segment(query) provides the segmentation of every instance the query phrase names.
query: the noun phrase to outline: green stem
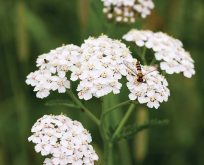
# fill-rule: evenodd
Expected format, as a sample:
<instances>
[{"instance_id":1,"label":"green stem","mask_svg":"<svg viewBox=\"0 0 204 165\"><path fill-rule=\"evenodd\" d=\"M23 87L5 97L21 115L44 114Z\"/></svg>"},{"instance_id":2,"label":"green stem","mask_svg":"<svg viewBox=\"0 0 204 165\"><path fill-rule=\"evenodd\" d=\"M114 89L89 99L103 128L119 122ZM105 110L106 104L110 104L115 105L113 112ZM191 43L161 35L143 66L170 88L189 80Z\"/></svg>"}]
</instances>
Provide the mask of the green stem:
<instances>
[{"instance_id":1,"label":"green stem","mask_svg":"<svg viewBox=\"0 0 204 165\"><path fill-rule=\"evenodd\" d=\"M155 57L154 57L151 62L150 65L154 65L156 61Z\"/></svg>"},{"instance_id":2,"label":"green stem","mask_svg":"<svg viewBox=\"0 0 204 165\"><path fill-rule=\"evenodd\" d=\"M87 113L87 115L91 120L97 124L98 127L100 124L99 118L98 120L95 115L91 113L89 109L84 106L80 101L74 94L70 89L68 92L69 95L76 104L81 108L82 108L85 113L86 115Z\"/></svg>"},{"instance_id":3,"label":"green stem","mask_svg":"<svg viewBox=\"0 0 204 165\"><path fill-rule=\"evenodd\" d=\"M146 51L146 47L144 47L141 55L141 58L145 66L146 64L147 66L147 62L145 57Z\"/></svg>"},{"instance_id":4,"label":"green stem","mask_svg":"<svg viewBox=\"0 0 204 165\"><path fill-rule=\"evenodd\" d=\"M104 147L105 154L104 152L105 156L105 165L113 165L114 164L113 157L113 146L112 142L106 141L105 148Z\"/></svg>"},{"instance_id":5,"label":"green stem","mask_svg":"<svg viewBox=\"0 0 204 165\"><path fill-rule=\"evenodd\" d=\"M103 99L102 106L102 111L100 119L100 132L104 142L104 146L105 145L105 141L109 139L109 137L107 133L108 131L106 129L106 124L105 126L106 123L104 121L105 108L104 104L104 100Z\"/></svg>"},{"instance_id":6,"label":"green stem","mask_svg":"<svg viewBox=\"0 0 204 165\"><path fill-rule=\"evenodd\" d=\"M102 123L105 119L105 118L107 115L108 114L113 111L116 110L117 110L117 108L124 106L132 102L131 100L128 100L123 102L119 104L117 104L117 105L112 107L105 110L105 112L103 112L101 119Z\"/></svg>"},{"instance_id":7,"label":"green stem","mask_svg":"<svg viewBox=\"0 0 204 165\"><path fill-rule=\"evenodd\" d=\"M104 114L104 115L122 106L129 104L131 101L132 100L128 100L126 101L125 101L121 103L117 104L117 105L107 109L105 113Z\"/></svg>"},{"instance_id":8,"label":"green stem","mask_svg":"<svg viewBox=\"0 0 204 165\"><path fill-rule=\"evenodd\" d=\"M141 50L141 48L136 46L135 49L136 52L139 57L142 53ZM134 45L135 47L135 44Z\"/></svg>"},{"instance_id":9,"label":"green stem","mask_svg":"<svg viewBox=\"0 0 204 165\"><path fill-rule=\"evenodd\" d=\"M120 133L122 129L125 125L130 116L134 109L135 105L136 104L131 104L128 110L123 118L119 124L112 137L112 140L114 140Z\"/></svg>"},{"instance_id":10,"label":"green stem","mask_svg":"<svg viewBox=\"0 0 204 165\"><path fill-rule=\"evenodd\" d=\"M109 135L108 134L108 126L109 128L108 121L107 123L104 119L104 115L106 112L106 107L105 103L106 104L104 99L103 97L102 108L102 112L100 120L100 132L103 140L104 148L104 164L107 165L113 165L113 144L111 140Z\"/></svg>"},{"instance_id":11,"label":"green stem","mask_svg":"<svg viewBox=\"0 0 204 165\"><path fill-rule=\"evenodd\" d=\"M106 139L110 139L109 138L107 134L108 130L107 130L105 125L106 121L105 123L105 117L111 112L122 106L129 104L131 101L129 100L127 101L125 101L119 104L117 104L117 105L107 109L106 110L104 106L102 109L101 119L100 120L104 131L104 135Z\"/></svg>"},{"instance_id":12,"label":"green stem","mask_svg":"<svg viewBox=\"0 0 204 165\"><path fill-rule=\"evenodd\" d=\"M107 135L106 127L104 126L105 124L105 117L111 112L117 110L117 108L121 108L120 107L128 104L132 102L133 101L129 100L123 102L119 104L117 104L117 105L107 109L105 109L104 105L102 108L102 112L100 120L103 128L105 131ZM108 137L109 136L106 136L106 140Z\"/></svg>"}]
</instances>

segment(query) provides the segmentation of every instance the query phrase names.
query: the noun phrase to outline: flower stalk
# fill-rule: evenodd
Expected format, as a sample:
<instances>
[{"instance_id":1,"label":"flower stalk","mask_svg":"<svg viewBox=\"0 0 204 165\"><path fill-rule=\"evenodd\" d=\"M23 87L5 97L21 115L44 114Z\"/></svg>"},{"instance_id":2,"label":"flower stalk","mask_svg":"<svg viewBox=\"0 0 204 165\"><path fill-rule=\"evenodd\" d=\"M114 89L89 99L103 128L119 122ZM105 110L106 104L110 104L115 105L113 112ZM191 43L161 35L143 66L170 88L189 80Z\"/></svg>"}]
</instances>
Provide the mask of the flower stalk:
<instances>
[{"instance_id":1,"label":"flower stalk","mask_svg":"<svg viewBox=\"0 0 204 165\"><path fill-rule=\"evenodd\" d=\"M113 143L111 141L107 141L104 147L104 150L105 154L104 152L105 156L105 165L114 165L113 150Z\"/></svg>"},{"instance_id":2,"label":"flower stalk","mask_svg":"<svg viewBox=\"0 0 204 165\"><path fill-rule=\"evenodd\" d=\"M145 57L146 53L146 49L147 51L146 47L144 47L141 54L141 58L145 66L146 64L147 66L147 62Z\"/></svg>"},{"instance_id":3,"label":"flower stalk","mask_svg":"<svg viewBox=\"0 0 204 165\"><path fill-rule=\"evenodd\" d=\"M90 119L98 126L100 125L100 122L98 118L97 120L97 117L93 114L91 113L89 109L84 106L81 102L74 94L70 89L68 92L68 93L71 98L79 107L83 109L83 110Z\"/></svg>"},{"instance_id":4,"label":"flower stalk","mask_svg":"<svg viewBox=\"0 0 204 165\"><path fill-rule=\"evenodd\" d=\"M135 107L135 104L131 104L125 115L119 124L112 137L112 141L113 140L118 136L125 125L132 113Z\"/></svg>"}]
</instances>

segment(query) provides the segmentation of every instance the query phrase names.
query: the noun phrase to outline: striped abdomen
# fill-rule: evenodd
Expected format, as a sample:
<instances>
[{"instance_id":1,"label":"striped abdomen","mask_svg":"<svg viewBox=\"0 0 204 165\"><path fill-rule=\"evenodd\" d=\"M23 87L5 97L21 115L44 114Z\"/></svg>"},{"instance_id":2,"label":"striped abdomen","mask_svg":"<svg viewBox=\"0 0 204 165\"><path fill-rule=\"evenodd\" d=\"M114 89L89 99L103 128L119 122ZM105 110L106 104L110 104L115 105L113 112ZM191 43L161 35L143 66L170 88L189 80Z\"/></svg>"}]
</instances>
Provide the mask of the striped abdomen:
<instances>
[{"instance_id":1,"label":"striped abdomen","mask_svg":"<svg viewBox=\"0 0 204 165\"><path fill-rule=\"evenodd\" d=\"M136 78L138 82L144 82L143 77L144 76L142 72L141 65L139 61L137 61L136 64L137 74L137 78Z\"/></svg>"}]
</instances>

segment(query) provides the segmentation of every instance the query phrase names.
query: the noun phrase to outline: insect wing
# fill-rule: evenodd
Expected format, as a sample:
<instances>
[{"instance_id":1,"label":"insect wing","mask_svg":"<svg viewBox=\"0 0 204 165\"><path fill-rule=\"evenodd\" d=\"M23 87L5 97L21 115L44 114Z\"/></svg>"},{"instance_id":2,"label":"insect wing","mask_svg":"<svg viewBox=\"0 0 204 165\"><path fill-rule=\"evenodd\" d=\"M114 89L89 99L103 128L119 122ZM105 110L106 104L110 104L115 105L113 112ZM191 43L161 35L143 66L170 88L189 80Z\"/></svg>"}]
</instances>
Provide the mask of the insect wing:
<instances>
[{"instance_id":1,"label":"insect wing","mask_svg":"<svg viewBox=\"0 0 204 165\"><path fill-rule=\"evenodd\" d=\"M134 65L132 63L125 61L123 62L124 64L128 69L131 73L131 74L136 75L137 75L137 72Z\"/></svg>"},{"instance_id":2,"label":"insect wing","mask_svg":"<svg viewBox=\"0 0 204 165\"><path fill-rule=\"evenodd\" d=\"M144 74L144 76L145 76L153 72L158 71L157 68L154 69Z\"/></svg>"}]
</instances>

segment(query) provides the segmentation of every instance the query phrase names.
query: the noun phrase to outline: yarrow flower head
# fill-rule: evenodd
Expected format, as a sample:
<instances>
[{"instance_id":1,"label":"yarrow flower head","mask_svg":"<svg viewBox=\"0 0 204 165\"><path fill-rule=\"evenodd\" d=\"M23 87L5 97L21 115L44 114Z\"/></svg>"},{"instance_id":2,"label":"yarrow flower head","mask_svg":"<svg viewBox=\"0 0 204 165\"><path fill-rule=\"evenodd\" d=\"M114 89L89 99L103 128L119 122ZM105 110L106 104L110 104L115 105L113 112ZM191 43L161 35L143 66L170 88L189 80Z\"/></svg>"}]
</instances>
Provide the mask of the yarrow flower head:
<instances>
[{"instance_id":1,"label":"yarrow flower head","mask_svg":"<svg viewBox=\"0 0 204 165\"><path fill-rule=\"evenodd\" d=\"M160 68L165 71L166 71L167 74L179 73L183 73L184 76L189 78L193 75L195 74L194 63L194 62L189 53L184 50L182 42L164 33L160 32L155 33L151 31L147 30L138 30L134 29L129 32L122 37L127 41L135 42L135 44L139 47L143 47L143 46L154 51L154 55L156 59L156 60L161 61L160 64Z\"/></svg>"},{"instance_id":2,"label":"yarrow flower head","mask_svg":"<svg viewBox=\"0 0 204 165\"><path fill-rule=\"evenodd\" d=\"M168 84L164 77L158 74L158 71L151 72L152 67L142 66L142 75L137 79L138 75L137 73L134 75L130 74L129 69L125 63L133 64L137 60L134 60L128 48L121 41L112 39L104 35L102 35L97 38L89 37L80 47L72 45L63 46L38 57L37 64L38 70L29 74L27 77L26 83L34 87L34 91L37 91L37 97L42 98L47 97L50 93L50 91L58 90L59 93L63 93L70 88L70 81L79 81L77 88L79 99L89 100L93 97L99 98L110 93L119 94L122 85L119 81L124 75L128 81L127 85L131 93L129 97L132 101L137 99L141 103L147 103L147 106L151 108L158 108L160 103L167 100L169 95ZM146 45L147 40L154 34L150 31L145 31L143 32L131 35L127 34L124 38L127 40L131 41L138 37L136 44L142 46ZM142 82L141 83L141 79L146 81ZM66 73L70 71L70 75ZM140 80L136 83L136 80Z\"/></svg>"},{"instance_id":3,"label":"yarrow flower head","mask_svg":"<svg viewBox=\"0 0 204 165\"><path fill-rule=\"evenodd\" d=\"M107 15L108 19L114 19L118 22L133 23L134 23L137 17L140 16L143 18L146 18L149 14L150 16L151 11L154 7L154 4L152 0L102 0L104 5L104 7L103 12Z\"/></svg>"},{"instance_id":4,"label":"yarrow flower head","mask_svg":"<svg viewBox=\"0 0 204 165\"><path fill-rule=\"evenodd\" d=\"M117 40L113 40L104 35L97 38L88 38L81 47L82 51L80 62L82 65L77 69L72 71L71 80L75 81L77 78L80 82L77 88L79 98L82 99L89 100L94 96L98 98L113 92L114 94L118 94L122 85L119 81L122 77L122 75L127 75L126 68L123 63L124 60L131 62L133 60L129 50L124 44Z\"/></svg>"},{"instance_id":5,"label":"yarrow flower head","mask_svg":"<svg viewBox=\"0 0 204 165\"><path fill-rule=\"evenodd\" d=\"M67 88L70 88L70 81L67 79L66 74L69 71L75 70L75 68L79 66L78 60L80 57L81 51L80 47L73 45L66 45L53 50L52 50L48 53L39 56L36 62L39 69L35 72L31 72L27 77L26 82L27 84L33 86L35 91L37 92L36 96L39 98L43 98L47 97L50 93L50 91L54 91L58 90L59 93L65 93Z\"/></svg>"},{"instance_id":6,"label":"yarrow flower head","mask_svg":"<svg viewBox=\"0 0 204 165\"><path fill-rule=\"evenodd\" d=\"M142 75L139 76L144 80L142 82L138 82L138 72L136 69L133 74L132 70L130 70L128 69L131 68L133 68L135 63L138 60L134 60L135 62L130 64L130 67L127 68L129 71L129 74L127 76L127 81L128 79L127 86L130 92L129 96L130 100L138 100L139 103L144 104L148 104L146 105L150 108L158 108L162 102L167 101L169 96L170 96L170 92L167 86L168 86L168 83L165 78L161 75L159 73L156 69L155 67L150 66L146 66L140 65Z\"/></svg>"},{"instance_id":7,"label":"yarrow flower head","mask_svg":"<svg viewBox=\"0 0 204 165\"><path fill-rule=\"evenodd\" d=\"M66 165L70 164L85 165L93 165L95 161L99 159L93 148L89 143L92 141L91 135L88 132L82 125L80 122L71 120L71 119L63 115L53 116L55 115L45 115L41 118L36 121L31 130L33 134L27 139L35 144L35 148L36 152L40 152L44 156L48 156L50 157L45 159L44 164L49 165Z\"/></svg>"}]
</instances>

